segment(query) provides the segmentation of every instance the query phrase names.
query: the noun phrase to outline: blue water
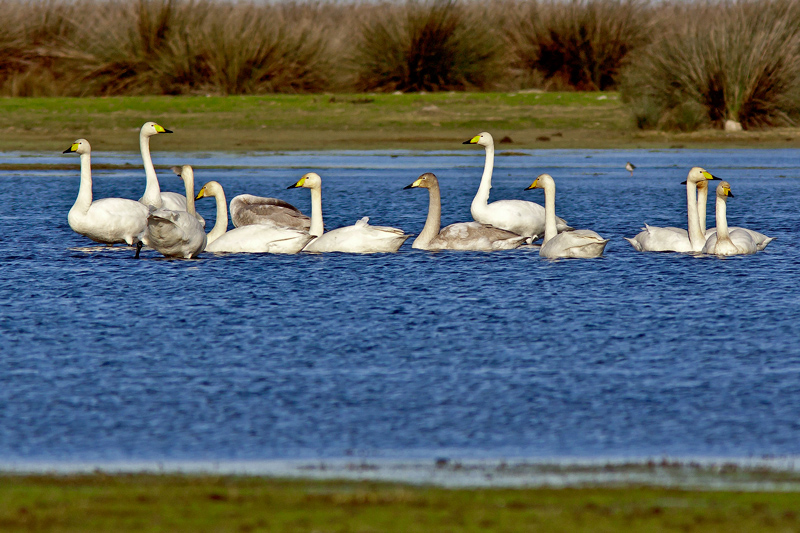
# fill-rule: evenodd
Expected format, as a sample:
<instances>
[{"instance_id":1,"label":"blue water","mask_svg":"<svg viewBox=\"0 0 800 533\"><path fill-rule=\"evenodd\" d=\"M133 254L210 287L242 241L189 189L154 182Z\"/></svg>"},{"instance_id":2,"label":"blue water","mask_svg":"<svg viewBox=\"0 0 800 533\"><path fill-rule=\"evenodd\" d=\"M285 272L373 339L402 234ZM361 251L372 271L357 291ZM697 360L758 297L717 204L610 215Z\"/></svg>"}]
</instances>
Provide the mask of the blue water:
<instances>
[{"instance_id":1,"label":"blue water","mask_svg":"<svg viewBox=\"0 0 800 533\"><path fill-rule=\"evenodd\" d=\"M800 454L800 210L800 159L797 150L552 151L497 158L492 198L543 200L541 191L523 191L541 171L553 174L558 184L557 212L577 228L590 228L611 239L603 259L542 261L535 249L490 253L416 251L407 242L396 255L203 256L193 261L166 260L148 250L136 261L130 249L100 251L68 227L66 217L78 189L78 161L74 156L5 153L5 162L74 164L73 170L0 171L0 458L4 461L246 460L360 456L394 458L465 457L752 456ZM153 154L157 165L195 163L198 186L211 179L221 181L229 198L243 192L284 198L309 212L308 190L284 190L309 169L322 174L326 226L333 229L369 214L372 223L420 231L428 204L425 190L401 190L425 170L437 173L442 185L444 223L470 220L469 205L480 180L484 152L466 148L434 153L375 152L256 154ZM728 258L636 253L621 237L635 235L643 223L685 226L685 189L680 183L696 164L732 183L728 221L778 237L764 253ZM95 170L95 197L140 197L145 182L136 154L94 154L93 163L133 163L129 170ZM180 191L183 184L168 171L159 171L162 189ZM210 228L215 216L212 199L197 203ZM638 166L633 178L622 168L628 159Z\"/></svg>"}]
</instances>

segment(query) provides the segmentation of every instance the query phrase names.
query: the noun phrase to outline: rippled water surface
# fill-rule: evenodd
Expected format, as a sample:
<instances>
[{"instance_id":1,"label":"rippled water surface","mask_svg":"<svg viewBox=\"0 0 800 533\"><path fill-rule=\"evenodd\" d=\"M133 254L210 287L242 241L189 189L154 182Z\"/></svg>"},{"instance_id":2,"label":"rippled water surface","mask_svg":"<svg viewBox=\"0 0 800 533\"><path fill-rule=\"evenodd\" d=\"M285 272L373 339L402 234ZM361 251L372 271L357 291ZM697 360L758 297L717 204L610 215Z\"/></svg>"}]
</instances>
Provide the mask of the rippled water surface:
<instances>
[{"instance_id":1,"label":"rippled water surface","mask_svg":"<svg viewBox=\"0 0 800 533\"><path fill-rule=\"evenodd\" d=\"M101 250L69 229L66 218L78 188L78 159L68 155L5 153L5 163L70 163L69 170L0 170L0 456L4 461L245 460L360 456L392 458L467 457L748 456L800 454L800 255L798 251L800 163L796 150L668 151L531 151L497 158L492 198L543 200L541 191L523 191L541 171L553 174L558 184L557 211L575 227L592 229L611 239L603 259L550 262L540 259L535 249L495 253L416 251L408 241L396 255L203 256L193 261L166 260L149 250L137 261L130 249ZM427 207L426 190L401 190L424 171L435 171L442 184L444 224L470 220L469 205L480 180L484 152L468 148L445 153L373 152L265 154L153 154L157 165L193 163L198 184L218 179L230 197L243 192L283 198L309 212L308 190L285 190L309 169L322 174L326 227L335 228L369 214L372 223L420 232ZM692 165L700 165L733 184L728 221L778 237L764 253L725 259L635 252L621 237L635 235L643 223L685 226L685 192L681 183ZM138 155L95 153L93 163L131 163L130 169L95 170L95 197L140 197L145 185ZM183 183L168 171L159 171L162 189L180 191ZM200 200L199 211L213 224L213 200ZM632 179L623 168L628 159L639 166Z\"/></svg>"}]
</instances>

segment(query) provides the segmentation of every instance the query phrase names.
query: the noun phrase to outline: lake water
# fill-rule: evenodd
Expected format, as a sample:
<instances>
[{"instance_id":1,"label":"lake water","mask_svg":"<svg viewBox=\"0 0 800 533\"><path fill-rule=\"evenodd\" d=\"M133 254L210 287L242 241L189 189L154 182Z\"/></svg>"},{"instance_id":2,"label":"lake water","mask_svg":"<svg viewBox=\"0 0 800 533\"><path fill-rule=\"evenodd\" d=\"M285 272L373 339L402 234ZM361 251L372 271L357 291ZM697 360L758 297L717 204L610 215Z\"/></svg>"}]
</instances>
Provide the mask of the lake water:
<instances>
[{"instance_id":1,"label":"lake water","mask_svg":"<svg viewBox=\"0 0 800 533\"><path fill-rule=\"evenodd\" d=\"M4 163L74 163L70 170L0 170L0 450L1 462L241 461L345 458L434 459L657 457L754 457L800 455L800 208L800 153L795 150L538 151L497 158L492 199L515 198L544 202L541 191L523 191L540 172L551 173L558 182L557 212L576 228L590 228L611 239L603 259L545 261L535 248L493 253L416 251L409 240L395 255L203 255L195 261L166 260L149 250L136 261L130 248L101 250L69 228L66 216L79 188L78 158L73 155L4 153ZM281 197L309 213L309 191L285 189L311 169L322 176L326 227L337 228L369 214L371 223L420 232L427 210L427 191L402 189L424 171L436 172L442 187L444 224L470 220L469 205L482 175L483 150L460 146L449 152L333 152L270 154L153 154L157 165L194 163L197 186L212 179L223 184L229 199L240 192ZM638 253L621 237L635 235L643 224L686 226L684 178L695 164L732 183L728 223L759 230L778 239L757 255L727 258ZM93 164L131 162L130 169L94 170L95 197L139 197L145 188L138 154L94 153ZM182 182L169 171L159 171L162 190L182 191ZM201 199L197 206L210 225L214 222L214 201ZM623 167L628 159L638 166L632 179ZM709 225L713 225L713 200L709 201Z\"/></svg>"}]
</instances>

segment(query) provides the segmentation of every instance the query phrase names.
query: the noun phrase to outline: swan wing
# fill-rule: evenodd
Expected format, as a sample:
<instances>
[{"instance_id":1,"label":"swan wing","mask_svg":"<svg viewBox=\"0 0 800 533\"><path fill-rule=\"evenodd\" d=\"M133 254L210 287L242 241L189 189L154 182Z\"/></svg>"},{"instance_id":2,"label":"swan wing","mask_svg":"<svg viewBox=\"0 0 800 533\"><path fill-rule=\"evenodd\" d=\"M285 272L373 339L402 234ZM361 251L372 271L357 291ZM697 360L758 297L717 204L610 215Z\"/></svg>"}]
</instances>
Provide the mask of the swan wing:
<instances>
[{"instance_id":1,"label":"swan wing","mask_svg":"<svg viewBox=\"0 0 800 533\"><path fill-rule=\"evenodd\" d=\"M769 237L764 234L747 228L737 227L729 227L729 233L738 230L747 232L751 237L755 243L759 251L764 250L768 244L774 240L774 237ZM705 234L707 238L716 233L716 227L706 230Z\"/></svg>"},{"instance_id":2,"label":"swan wing","mask_svg":"<svg viewBox=\"0 0 800 533\"><path fill-rule=\"evenodd\" d=\"M427 249L488 251L511 249L516 248L525 243L526 237L516 234L512 232L477 222L454 223L442 229Z\"/></svg>"},{"instance_id":3,"label":"swan wing","mask_svg":"<svg viewBox=\"0 0 800 533\"><path fill-rule=\"evenodd\" d=\"M231 201L229 207L231 214L231 219L235 227L240 227L255 224L272 223L280 226L305 230L310 229L310 218L302 213L295 207L287 202L276 198L262 197L246 194L235 196Z\"/></svg>"},{"instance_id":4,"label":"swan wing","mask_svg":"<svg viewBox=\"0 0 800 533\"><path fill-rule=\"evenodd\" d=\"M302 250L314 237L307 232L268 224L254 224L240 227L227 232L207 246L206 251L221 253L264 253L293 254Z\"/></svg>"},{"instance_id":5,"label":"swan wing","mask_svg":"<svg viewBox=\"0 0 800 533\"><path fill-rule=\"evenodd\" d=\"M202 224L193 216L185 211L175 211L162 208L150 213L147 219L147 234L144 243L168 257L176 257L187 258L196 257L205 247L207 240Z\"/></svg>"},{"instance_id":6,"label":"swan wing","mask_svg":"<svg viewBox=\"0 0 800 533\"><path fill-rule=\"evenodd\" d=\"M140 203L129 199L117 198L104 198L91 203L87 212L82 212L75 208L71 209L68 216L68 222L73 230L97 242L108 244L126 243L131 245L139 241L141 235L147 227L148 208Z\"/></svg>"},{"instance_id":7,"label":"swan wing","mask_svg":"<svg viewBox=\"0 0 800 533\"><path fill-rule=\"evenodd\" d=\"M592 230L578 230L563 232L557 235L549 241L542 245L540 249L540 255L549 258L589 258L601 256L608 241Z\"/></svg>"},{"instance_id":8,"label":"swan wing","mask_svg":"<svg viewBox=\"0 0 800 533\"><path fill-rule=\"evenodd\" d=\"M626 238L634 247L637 251L650 252L693 252L692 246L687 233L683 234L672 230L680 228L653 227L645 224L645 229L633 238Z\"/></svg>"},{"instance_id":9,"label":"swan wing","mask_svg":"<svg viewBox=\"0 0 800 533\"><path fill-rule=\"evenodd\" d=\"M402 230L396 228L377 226L371 226L367 224L368 218L364 217L354 225L335 229L325 233L307 245L304 251L315 252L375 253L382 252L395 252L410 235L405 234Z\"/></svg>"}]
</instances>

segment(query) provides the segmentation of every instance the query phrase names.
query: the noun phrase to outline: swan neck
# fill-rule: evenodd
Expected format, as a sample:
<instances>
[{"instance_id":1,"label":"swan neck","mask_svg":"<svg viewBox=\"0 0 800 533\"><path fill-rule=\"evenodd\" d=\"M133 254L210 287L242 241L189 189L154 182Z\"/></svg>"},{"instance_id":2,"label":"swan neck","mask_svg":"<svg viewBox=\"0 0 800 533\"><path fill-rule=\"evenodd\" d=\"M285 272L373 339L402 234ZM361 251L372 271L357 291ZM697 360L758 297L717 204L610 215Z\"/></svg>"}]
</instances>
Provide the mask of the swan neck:
<instances>
[{"instance_id":1,"label":"swan neck","mask_svg":"<svg viewBox=\"0 0 800 533\"><path fill-rule=\"evenodd\" d=\"M195 217L196 214L195 202L194 189L194 183L193 176L189 175L184 178L185 189L187 212Z\"/></svg>"},{"instance_id":2,"label":"swan neck","mask_svg":"<svg viewBox=\"0 0 800 533\"><path fill-rule=\"evenodd\" d=\"M700 230L704 235L707 228L707 215L707 205L708 191L709 187L707 186L698 190L697 195L698 212L698 216L699 222Z\"/></svg>"},{"instance_id":3,"label":"swan neck","mask_svg":"<svg viewBox=\"0 0 800 533\"><path fill-rule=\"evenodd\" d=\"M146 177L146 188L143 196L141 200L142 203L158 208L162 208L162 202L160 192L160 187L151 157L150 150L150 137L140 134L140 149Z\"/></svg>"},{"instance_id":4,"label":"swan neck","mask_svg":"<svg viewBox=\"0 0 800 533\"><path fill-rule=\"evenodd\" d=\"M91 164L90 153L85 153L80 155L80 178L81 176L79 192L74 206L81 210L83 213L87 212L93 200L92 187Z\"/></svg>"},{"instance_id":5,"label":"swan neck","mask_svg":"<svg viewBox=\"0 0 800 533\"><path fill-rule=\"evenodd\" d=\"M426 246L435 238L439 235L441 224L441 204L440 189L437 183L428 189L429 193L429 206L427 218L423 229L415 240L413 245L420 246Z\"/></svg>"},{"instance_id":6,"label":"swan neck","mask_svg":"<svg viewBox=\"0 0 800 533\"><path fill-rule=\"evenodd\" d=\"M694 251L701 251L705 243L705 235L700 231L700 226L697 203L697 189L696 184L687 180L687 202L688 224L688 234L690 242Z\"/></svg>"},{"instance_id":7,"label":"swan neck","mask_svg":"<svg viewBox=\"0 0 800 533\"><path fill-rule=\"evenodd\" d=\"M216 221L214 226L207 236L207 245L211 243L223 235L227 232L228 222L227 204L225 195L223 190L217 190L214 195L216 202Z\"/></svg>"},{"instance_id":8,"label":"swan neck","mask_svg":"<svg viewBox=\"0 0 800 533\"><path fill-rule=\"evenodd\" d=\"M727 224L726 209L726 199L717 197L716 202L716 228L718 241L723 240L730 240L729 232Z\"/></svg>"},{"instance_id":9,"label":"swan neck","mask_svg":"<svg viewBox=\"0 0 800 533\"><path fill-rule=\"evenodd\" d=\"M544 188L545 200L545 233L542 245L546 243L557 235L557 227L555 209L555 200L556 188L554 183L546 183Z\"/></svg>"},{"instance_id":10,"label":"swan neck","mask_svg":"<svg viewBox=\"0 0 800 533\"><path fill-rule=\"evenodd\" d=\"M315 187L310 189L312 209L311 223L309 233L313 236L318 237L322 235L324 230L321 197L321 186L319 187Z\"/></svg>"},{"instance_id":11,"label":"swan neck","mask_svg":"<svg viewBox=\"0 0 800 533\"><path fill-rule=\"evenodd\" d=\"M485 164L483 173L478 191L473 201L473 206L477 204L483 206L487 205L490 193L495 151L493 144L485 147L486 156L485 159Z\"/></svg>"}]
</instances>

